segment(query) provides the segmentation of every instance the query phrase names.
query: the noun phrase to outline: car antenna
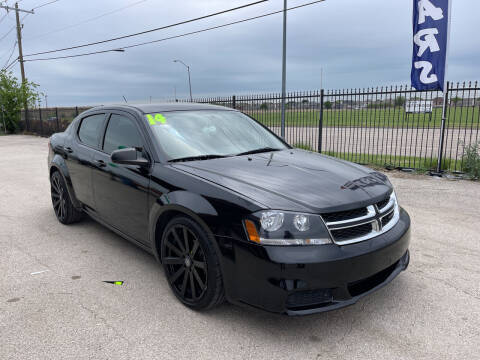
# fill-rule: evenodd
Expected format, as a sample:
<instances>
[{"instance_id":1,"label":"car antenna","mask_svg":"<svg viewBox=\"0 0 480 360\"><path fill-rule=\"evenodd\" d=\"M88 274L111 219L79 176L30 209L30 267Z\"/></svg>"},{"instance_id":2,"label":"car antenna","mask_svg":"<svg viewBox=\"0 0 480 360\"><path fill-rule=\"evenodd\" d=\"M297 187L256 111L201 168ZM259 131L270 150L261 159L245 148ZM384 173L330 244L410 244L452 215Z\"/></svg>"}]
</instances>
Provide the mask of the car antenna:
<instances>
[{"instance_id":1,"label":"car antenna","mask_svg":"<svg viewBox=\"0 0 480 360\"><path fill-rule=\"evenodd\" d=\"M125 96L122 95L123 99L124 99L125 103L128 103L127 98L126 100Z\"/></svg>"}]
</instances>

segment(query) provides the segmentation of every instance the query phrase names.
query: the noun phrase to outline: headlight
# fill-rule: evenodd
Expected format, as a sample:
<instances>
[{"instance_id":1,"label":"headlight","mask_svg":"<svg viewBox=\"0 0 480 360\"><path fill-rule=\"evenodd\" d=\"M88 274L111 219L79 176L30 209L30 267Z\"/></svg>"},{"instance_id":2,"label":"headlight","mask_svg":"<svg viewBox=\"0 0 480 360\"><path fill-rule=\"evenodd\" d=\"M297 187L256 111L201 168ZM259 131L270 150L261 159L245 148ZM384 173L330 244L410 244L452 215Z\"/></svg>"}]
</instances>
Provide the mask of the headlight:
<instances>
[{"instance_id":1,"label":"headlight","mask_svg":"<svg viewBox=\"0 0 480 360\"><path fill-rule=\"evenodd\" d=\"M309 217L306 215L302 214L298 214L294 216L293 222L296 229L303 232L306 231L308 231L310 228Z\"/></svg>"},{"instance_id":2,"label":"headlight","mask_svg":"<svg viewBox=\"0 0 480 360\"><path fill-rule=\"evenodd\" d=\"M283 224L284 218L284 214L281 212L277 212L267 211L269 212L264 212L261 214L261 218L260 220L262 228L266 230L267 231L275 231L279 229Z\"/></svg>"},{"instance_id":3,"label":"headlight","mask_svg":"<svg viewBox=\"0 0 480 360\"><path fill-rule=\"evenodd\" d=\"M391 196L394 200L396 208L397 207L399 206L398 201L398 199L396 195L395 191L393 191Z\"/></svg>"},{"instance_id":4,"label":"headlight","mask_svg":"<svg viewBox=\"0 0 480 360\"><path fill-rule=\"evenodd\" d=\"M386 207L391 207L393 202L394 210L397 214L399 212L399 208L398 199L397 199L395 191L392 191L389 202Z\"/></svg>"},{"instance_id":5,"label":"headlight","mask_svg":"<svg viewBox=\"0 0 480 360\"><path fill-rule=\"evenodd\" d=\"M252 214L250 218L245 220L245 229L250 240L254 242L266 245L323 245L332 243L329 233L325 226L323 221L319 215L294 213L274 210L269 210Z\"/></svg>"},{"instance_id":6,"label":"headlight","mask_svg":"<svg viewBox=\"0 0 480 360\"><path fill-rule=\"evenodd\" d=\"M398 198L396 196L396 194L394 190L392 193L392 196L394 200L395 211L398 215L400 211L398 200Z\"/></svg>"}]
</instances>

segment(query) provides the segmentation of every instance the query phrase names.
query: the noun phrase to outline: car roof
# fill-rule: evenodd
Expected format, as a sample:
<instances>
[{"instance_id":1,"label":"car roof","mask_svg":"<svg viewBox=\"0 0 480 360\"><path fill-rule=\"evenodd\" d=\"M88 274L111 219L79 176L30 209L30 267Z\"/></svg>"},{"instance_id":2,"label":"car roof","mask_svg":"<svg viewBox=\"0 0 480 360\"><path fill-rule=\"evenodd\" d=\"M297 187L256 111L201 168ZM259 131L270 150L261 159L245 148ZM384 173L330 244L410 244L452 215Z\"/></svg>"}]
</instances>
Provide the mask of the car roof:
<instances>
[{"instance_id":1,"label":"car roof","mask_svg":"<svg viewBox=\"0 0 480 360\"><path fill-rule=\"evenodd\" d=\"M109 108L124 109L135 109L145 114L161 112L178 111L206 110L217 110L232 111L233 109L221 106L215 105L194 103L180 102L169 102L171 103L138 104L118 104L98 106L90 110L97 110Z\"/></svg>"}]
</instances>

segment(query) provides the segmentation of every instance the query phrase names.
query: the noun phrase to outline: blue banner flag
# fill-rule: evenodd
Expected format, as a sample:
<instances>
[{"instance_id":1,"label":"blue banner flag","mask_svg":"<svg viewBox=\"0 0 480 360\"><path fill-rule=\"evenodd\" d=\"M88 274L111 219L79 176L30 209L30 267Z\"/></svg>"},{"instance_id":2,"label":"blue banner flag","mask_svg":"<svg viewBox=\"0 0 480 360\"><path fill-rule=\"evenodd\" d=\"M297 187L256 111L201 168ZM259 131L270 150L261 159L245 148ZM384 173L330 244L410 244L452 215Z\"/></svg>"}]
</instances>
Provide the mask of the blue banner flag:
<instances>
[{"instance_id":1,"label":"blue banner flag","mask_svg":"<svg viewBox=\"0 0 480 360\"><path fill-rule=\"evenodd\" d=\"M445 80L447 51L449 32L450 0L413 0L413 31L414 35L413 56L411 78L412 86L417 90L444 90Z\"/></svg>"}]
</instances>

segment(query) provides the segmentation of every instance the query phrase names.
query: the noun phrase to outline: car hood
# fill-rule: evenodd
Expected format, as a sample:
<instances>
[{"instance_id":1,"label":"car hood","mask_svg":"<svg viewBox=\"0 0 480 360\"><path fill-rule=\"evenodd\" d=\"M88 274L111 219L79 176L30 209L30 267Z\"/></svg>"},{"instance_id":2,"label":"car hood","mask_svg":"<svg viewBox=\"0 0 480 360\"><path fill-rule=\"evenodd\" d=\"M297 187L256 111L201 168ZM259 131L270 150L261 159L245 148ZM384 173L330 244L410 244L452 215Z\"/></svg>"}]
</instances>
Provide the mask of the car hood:
<instances>
[{"instance_id":1,"label":"car hood","mask_svg":"<svg viewBox=\"0 0 480 360\"><path fill-rule=\"evenodd\" d=\"M266 208L317 213L348 210L368 205L384 199L391 191L392 187L386 176L362 166L316 153L295 149L257 154L171 164L175 168L204 179L243 195L262 205Z\"/></svg>"}]
</instances>

